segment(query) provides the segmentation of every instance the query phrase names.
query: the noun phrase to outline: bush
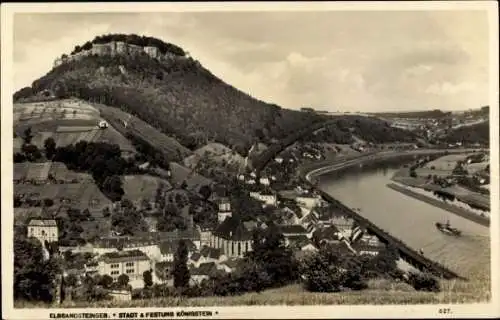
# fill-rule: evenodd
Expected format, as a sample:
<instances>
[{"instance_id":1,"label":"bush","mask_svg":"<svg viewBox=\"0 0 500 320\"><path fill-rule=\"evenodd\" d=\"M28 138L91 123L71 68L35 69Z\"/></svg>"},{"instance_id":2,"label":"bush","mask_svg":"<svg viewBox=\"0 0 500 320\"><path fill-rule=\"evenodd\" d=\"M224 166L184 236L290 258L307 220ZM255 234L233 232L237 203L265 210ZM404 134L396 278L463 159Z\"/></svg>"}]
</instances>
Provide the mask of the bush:
<instances>
[{"instance_id":1,"label":"bush","mask_svg":"<svg viewBox=\"0 0 500 320\"><path fill-rule=\"evenodd\" d=\"M409 275L408 283L413 286L416 290L421 291L439 292L441 290L439 281L436 278L431 275L427 273L419 273L411 272Z\"/></svg>"}]
</instances>

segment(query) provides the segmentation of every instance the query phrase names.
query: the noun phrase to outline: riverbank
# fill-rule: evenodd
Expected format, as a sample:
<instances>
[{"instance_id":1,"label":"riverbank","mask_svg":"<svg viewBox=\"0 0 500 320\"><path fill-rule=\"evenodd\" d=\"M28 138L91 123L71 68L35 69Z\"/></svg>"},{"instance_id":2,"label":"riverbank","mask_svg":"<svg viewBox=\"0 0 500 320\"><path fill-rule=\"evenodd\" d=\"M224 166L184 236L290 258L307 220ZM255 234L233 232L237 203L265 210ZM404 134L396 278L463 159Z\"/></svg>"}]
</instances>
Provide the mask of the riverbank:
<instances>
[{"instance_id":1,"label":"riverbank","mask_svg":"<svg viewBox=\"0 0 500 320\"><path fill-rule=\"evenodd\" d=\"M432 198L423 194L418 193L406 187L393 183L390 183L386 186L403 194L437 207L439 208L455 214L461 217L487 227L490 225L490 220L487 218L468 211L467 210L451 204L447 203L443 201Z\"/></svg>"},{"instance_id":2,"label":"riverbank","mask_svg":"<svg viewBox=\"0 0 500 320\"><path fill-rule=\"evenodd\" d=\"M385 230L382 229L370 221L322 190L315 186L316 178L320 175L330 172L344 170L354 166L365 165L397 159L415 156L415 152L408 151L399 153L389 152L384 152L366 155L352 159L344 159L328 166L315 169L311 171L301 171L301 176L304 181L312 187L321 195L323 199L332 205L338 210L352 217L361 224L378 237L382 242L394 244L398 249L401 255L408 262L419 269L428 271L439 277L450 279L455 278L464 279L466 278L451 270L445 266L420 254L416 249L411 247ZM431 150L431 154L441 153L444 151L439 151ZM426 154L425 151L419 150L418 155Z\"/></svg>"},{"instance_id":3,"label":"riverbank","mask_svg":"<svg viewBox=\"0 0 500 320\"><path fill-rule=\"evenodd\" d=\"M443 286L443 293L451 300L463 303L480 296L479 301L489 300L491 291L490 266L490 241L488 236L474 235L456 241L446 241L450 238L429 229L429 238L418 236L413 236L413 232L405 233L405 227L401 228L399 224L392 228L390 223L383 223L381 218L378 222L372 223L368 215L366 219L359 213L346 206L335 199L335 193L330 193L334 196L327 195L324 199L331 203L339 206L341 211L351 215L360 221L368 223L368 229L376 229L377 236L386 237L390 240L394 240L400 249L405 250L406 260L412 257L419 260L411 262L421 267L426 262L431 263L430 267L442 268L444 263L446 270L453 270L467 278L467 280L461 279L446 280L440 279ZM326 192L319 188L323 180L337 180L342 175L342 171L361 171L360 167L366 168L371 167L377 168L377 162L381 164L380 168L386 168L388 162L398 166L410 162L417 157L434 154L446 154L446 150L432 150L427 153L424 149L417 152L373 154L355 159L344 159L333 162L322 162L301 170L301 176L308 184L317 190L322 197ZM426 248L426 256L422 257L411 247L405 243L409 241L414 248ZM398 211L394 211L395 221L402 221ZM455 150L449 153L463 153L469 150ZM391 193L390 189L385 187L388 179L381 185L381 189L387 189ZM365 206L363 213L368 213L370 206ZM459 292L455 291L458 286L465 290ZM375 223L382 223L384 230L376 225ZM351 207L356 206L355 202L349 202ZM396 233L395 237L388 233L392 231ZM381 202L390 198L379 198ZM429 226L434 220L431 216ZM407 227L412 230L411 222ZM398 210L395 205L390 207ZM422 244L418 243L422 238ZM418 229L414 232L423 231ZM484 228L478 224L477 227Z\"/></svg>"},{"instance_id":4,"label":"riverbank","mask_svg":"<svg viewBox=\"0 0 500 320\"><path fill-rule=\"evenodd\" d=\"M395 183L409 187L418 189L425 193L426 192L437 192L446 195L448 195L452 198L456 199L457 204L447 203L453 207L459 207L469 213L478 216L482 219L489 221L489 217L491 208L489 201L489 197L485 197L485 196L466 189L459 186L443 187L434 184L430 184L427 178L421 176L411 177L407 168L402 168L395 173L391 179ZM455 211L451 211L444 209L450 212L455 213ZM463 206L457 205L459 204L463 204Z\"/></svg>"}]
</instances>

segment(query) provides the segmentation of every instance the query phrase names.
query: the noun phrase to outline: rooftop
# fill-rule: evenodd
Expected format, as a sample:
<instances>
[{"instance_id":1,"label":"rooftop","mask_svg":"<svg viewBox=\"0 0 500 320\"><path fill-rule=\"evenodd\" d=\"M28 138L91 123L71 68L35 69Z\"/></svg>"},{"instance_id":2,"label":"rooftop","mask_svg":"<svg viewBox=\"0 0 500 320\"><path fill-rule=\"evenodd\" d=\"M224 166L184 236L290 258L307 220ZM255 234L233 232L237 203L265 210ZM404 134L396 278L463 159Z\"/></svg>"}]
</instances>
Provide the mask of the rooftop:
<instances>
[{"instance_id":1,"label":"rooftop","mask_svg":"<svg viewBox=\"0 0 500 320\"><path fill-rule=\"evenodd\" d=\"M176 251L178 247L180 239L176 241L164 241L159 244L160 252L164 255L170 254L174 254ZM192 241L188 239L186 239L185 241L184 239L188 251L192 251L196 250L196 247Z\"/></svg>"},{"instance_id":2,"label":"rooftop","mask_svg":"<svg viewBox=\"0 0 500 320\"><path fill-rule=\"evenodd\" d=\"M198 268L194 268L190 270L190 274L193 275L209 275L213 272L217 270L216 266L214 262L209 262L211 263L202 263Z\"/></svg>"},{"instance_id":3,"label":"rooftop","mask_svg":"<svg viewBox=\"0 0 500 320\"><path fill-rule=\"evenodd\" d=\"M252 240L252 233L246 228L241 220L234 216L232 216L225 219L217 228L213 233L214 235L222 238L228 240L241 241Z\"/></svg>"},{"instance_id":4,"label":"rooftop","mask_svg":"<svg viewBox=\"0 0 500 320\"><path fill-rule=\"evenodd\" d=\"M207 258L207 257L213 259L219 259L223 252L221 249L212 248L207 246L205 246L201 249L200 254L200 255Z\"/></svg>"},{"instance_id":5,"label":"rooftop","mask_svg":"<svg viewBox=\"0 0 500 320\"><path fill-rule=\"evenodd\" d=\"M286 234L291 234L300 233L307 234L307 230L301 225L278 225L278 229L279 229L281 233Z\"/></svg>"},{"instance_id":6,"label":"rooftop","mask_svg":"<svg viewBox=\"0 0 500 320\"><path fill-rule=\"evenodd\" d=\"M28 225L31 227L37 226L38 227L57 227L57 224L55 220L53 219L31 219Z\"/></svg>"},{"instance_id":7,"label":"rooftop","mask_svg":"<svg viewBox=\"0 0 500 320\"><path fill-rule=\"evenodd\" d=\"M101 260L107 263L113 263L131 261L140 261L149 260L145 253L139 250L132 250L128 251L121 251L106 253L101 256Z\"/></svg>"}]
</instances>

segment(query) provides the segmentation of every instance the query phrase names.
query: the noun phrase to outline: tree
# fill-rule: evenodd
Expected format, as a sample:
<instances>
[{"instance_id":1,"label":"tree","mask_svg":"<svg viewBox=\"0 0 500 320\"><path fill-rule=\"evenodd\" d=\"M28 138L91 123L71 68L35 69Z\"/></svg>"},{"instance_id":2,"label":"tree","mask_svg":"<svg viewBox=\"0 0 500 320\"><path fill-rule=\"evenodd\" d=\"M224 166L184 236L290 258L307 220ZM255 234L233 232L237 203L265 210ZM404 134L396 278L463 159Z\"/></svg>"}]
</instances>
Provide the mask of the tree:
<instances>
[{"instance_id":1,"label":"tree","mask_svg":"<svg viewBox=\"0 0 500 320\"><path fill-rule=\"evenodd\" d=\"M54 201L53 200L49 198L45 198L43 201L44 207L50 207L54 205Z\"/></svg>"},{"instance_id":2,"label":"tree","mask_svg":"<svg viewBox=\"0 0 500 320\"><path fill-rule=\"evenodd\" d=\"M44 260L41 243L34 239L29 239L15 230L14 237L14 299L36 300L50 302L54 299L54 285L56 280L56 276L61 273L61 266L59 260L52 257L48 260Z\"/></svg>"},{"instance_id":3,"label":"tree","mask_svg":"<svg viewBox=\"0 0 500 320\"><path fill-rule=\"evenodd\" d=\"M248 259L261 266L263 269L270 277L271 286L277 286L285 284L297 279L298 273L297 264L290 249L285 246L284 238L274 225L270 225L270 227L265 230L257 230L253 235L252 251L247 254Z\"/></svg>"},{"instance_id":4,"label":"tree","mask_svg":"<svg viewBox=\"0 0 500 320\"><path fill-rule=\"evenodd\" d=\"M143 273L144 286L147 288L151 287L153 285L153 281L152 274L151 270L148 270L144 272Z\"/></svg>"},{"instance_id":5,"label":"tree","mask_svg":"<svg viewBox=\"0 0 500 320\"><path fill-rule=\"evenodd\" d=\"M207 185L203 185L199 190L200 195L206 200L209 198L212 192L211 188Z\"/></svg>"},{"instance_id":6,"label":"tree","mask_svg":"<svg viewBox=\"0 0 500 320\"><path fill-rule=\"evenodd\" d=\"M112 277L106 274L105 273L100 279L98 283L100 285L107 289L110 288L113 282L114 281ZM127 283L128 285L128 280ZM126 284L125 285L126 287Z\"/></svg>"},{"instance_id":7,"label":"tree","mask_svg":"<svg viewBox=\"0 0 500 320\"><path fill-rule=\"evenodd\" d=\"M26 160L26 156L22 153L17 152L15 153L14 153L13 157L13 161L14 163L18 163L25 162Z\"/></svg>"},{"instance_id":8,"label":"tree","mask_svg":"<svg viewBox=\"0 0 500 320\"><path fill-rule=\"evenodd\" d=\"M187 268L188 251L186 244L184 240L180 240L178 245L174 259L173 273L174 281L174 288L184 288L188 286L190 278L190 275L188 267Z\"/></svg>"},{"instance_id":9,"label":"tree","mask_svg":"<svg viewBox=\"0 0 500 320\"><path fill-rule=\"evenodd\" d=\"M22 139L23 139L24 144L31 144L31 143L33 136L32 130L31 127L28 127L28 128L24 130Z\"/></svg>"},{"instance_id":10,"label":"tree","mask_svg":"<svg viewBox=\"0 0 500 320\"><path fill-rule=\"evenodd\" d=\"M66 286L71 287L77 286L76 285L78 281L78 277L74 274L70 274L65 278L65 282Z\"/></svg>"},{"instance_id":11,"label":"tree","mask_svg":"<svg viewBox=\"0 0 500 320\"><path fill-rule=\"evenodd\" d=\"M22 151L23 151L25 156L28 161L35 161L41 158L42 156L41 152L39 150L36 145L26 144L25 143L22 147Z\"/></svg>"},{"instance_id":12,"label":"tree","mask_svg":"<svg viewBox=\"0 0 500 320\"><path fill-rule=\"evenodd\" d=\"M114 175L105 179L104 183L103 184L103 190L106 195L113 201L117 201L121 200L122 196L124 195L124 191L122 187L122 183L121 179L118 175Z\"/></svg>"},{"instance_id":13,"label":"tree","mask_svg":"<svg viewBox=\"0 0 500 320\"><path fill-rule=\"evenodd\" d=\"M56 152L56 143L55 141L51 136L44 141L44 144L45 152L47 159L51 160L55 154Z\"/></svg>"},{"instance_id":14,"label":"tree","mask_svg":"<svg viewBox=\"0 0 500 320\"><path fill-rule=\"evenodd\" d=\"M117 281L118 285L122 288L124 288L128 286L129 282L129 276L125 274L121 274L118 278Z\"/></svg>"}]
</instances>

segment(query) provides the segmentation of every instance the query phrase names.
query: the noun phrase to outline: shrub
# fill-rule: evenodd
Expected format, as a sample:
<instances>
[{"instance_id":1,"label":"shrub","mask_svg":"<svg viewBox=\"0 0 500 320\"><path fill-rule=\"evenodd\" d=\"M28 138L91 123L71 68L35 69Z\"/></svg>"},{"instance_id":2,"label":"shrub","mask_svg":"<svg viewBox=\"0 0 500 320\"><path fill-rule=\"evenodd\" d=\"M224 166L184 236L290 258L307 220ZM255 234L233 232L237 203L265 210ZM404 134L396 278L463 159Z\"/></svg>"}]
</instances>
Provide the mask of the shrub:
<instances>
[{"instance_id":1,"label":"shrub","mask_svg":"<svg viewBox=\"0 0 500 320\"><path fill-rule=\"evenodd\" d=\"M408 283L413 286L416 290L421 291L439 292L441 290L439 281L435 277L430 274L426 273L419 273L411 272L409 275Z\"/></svg>"}]
</instances>

